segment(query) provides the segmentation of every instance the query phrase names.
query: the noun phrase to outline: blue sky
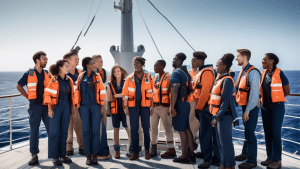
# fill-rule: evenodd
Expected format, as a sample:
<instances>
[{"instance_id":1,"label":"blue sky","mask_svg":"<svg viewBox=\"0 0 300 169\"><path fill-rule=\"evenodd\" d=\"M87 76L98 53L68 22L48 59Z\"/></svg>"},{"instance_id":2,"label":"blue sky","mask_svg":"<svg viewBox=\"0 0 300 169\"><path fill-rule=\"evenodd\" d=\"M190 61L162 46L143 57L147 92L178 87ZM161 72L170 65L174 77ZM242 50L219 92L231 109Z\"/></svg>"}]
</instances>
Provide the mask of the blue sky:
<instances>
[{"instance_id":1,"label":"blue sky","mask_svg":"<svg viewBox=\"0 0 300 169\"><path fill-rule=\"evenodd\" d=\"M299 70L300 38L300 1L266 0L261 1L255 0L244 1L222 0L209 1L205 0L152 0L153 4L170 20L193 47L198 51L205 51L208 56L206 64L214 64L226 53L232 53L236 56L236 49L246 48L252 51L251 63L261 69L261 61L265 53L272 52L280 57L279 67L285 70ZM32 55L36 52L41 50L46 52L49 59L47 68L54 63L70 50L87 19L92 2L92 0L70 0L66 1L60 0L0 0L0 71L24 71L33 66ZM100 53L104 58L104 68L109 69L115 63L108 49L113 45L120 45L120 37L121 13L113 9L114 0L103 0L94 22L87 35L79 40L78 45L82 48L79 54L80 58ZM190 64L193 51L166 21L153 8L146 0L138 0L144 17L160 51L167 62L166 70L171 71L172 59L177 52L184 52L188 57L184 64ZM146 70L153 71L153 65L160 57L155 48L139 14L136 0L133 0L133 20L134 46L144 45L146 51L143 56L147 59ZM89 20L91 20L101 0L95 0ZM232 70L241 70L235 60Z\"/></svg>"}]
</instances>

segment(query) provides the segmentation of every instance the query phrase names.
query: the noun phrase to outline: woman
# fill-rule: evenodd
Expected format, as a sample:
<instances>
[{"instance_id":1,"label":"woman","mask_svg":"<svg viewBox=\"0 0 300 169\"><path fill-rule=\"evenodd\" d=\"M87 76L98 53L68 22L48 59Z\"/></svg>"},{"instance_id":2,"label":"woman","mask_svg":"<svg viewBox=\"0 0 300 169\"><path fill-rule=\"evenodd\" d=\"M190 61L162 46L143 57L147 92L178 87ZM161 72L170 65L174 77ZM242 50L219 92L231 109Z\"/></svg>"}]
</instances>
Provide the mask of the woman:
<instances>
[{"instance_id":1,"label":"woman","mask_svg":"<svg viewBox=\"0 0 300 169\"><path fill-rule=\"evenodd\" d=\"M114 144L115 153L114 157L117 159L121 158L120 157L120 153L119 136L120 122L122 122L122 124L126 131L128 135L128 139L130 144L131 144L130 137L130 133L126 120L126 115L124 111L124 103L122 99L123 98L122 91L125 81L125 77L127 76L127 72L120 66L116 65L112 67L111 72L111 79L107 86L107 94L108 106L107 111L108 109L109 114L112 114L112 122L114 130L114 140L115 146Z\"/></svg>"},{"instance_id":2,"label":"woman","mask_svg":"<svg viewBox=\"0 0 300 169\"><path fill-rule=\"evenodd\" d=\"M219 75L216 80L213 87L209 103L210 103L209 108L210 113L214 116L214 120L212 122L212 126L216 127L217 140L220 144L221 164L221 169L231 169L235 168L235 158L234 149L232 141L232 123L236 114L235 109L235 104L232 104L231 100L233 92L234 85L234 81L231 75L230 70L231 65L232 67L232 62L234 58L234 54L228 53L223 56L216 64L216 71Z\"/></svg>"},{"instance_id":3,"label":"woman","mask_svg":"<svg viewBox=\"0 0 300 169\"><path fill-rule=\"evenodd\" d=\"M66 157L66 142L68 134L68 130L70 118L71 110L71 105L73 106L75 105L74 94L73 80L67 76L69 69L69 63L65 60L60 60L50 67L50 71L54 77L49 83L45 90L44 97L44 103L48 105L48 114L50 118L50 130L48 140L48 158L53 158L53 164L59 166L63 163L71 163L72 161L70 158Z\"/></svg>"},{"instance_id":4,"label":"woman","mask_svg":"<svg viewBox=\"0 0 300 169\"><path fill-rule=\"evenodd\" d=\"M130 160L137 160L139 157L139 132L138 134L139 126L139 118L141 115L141 121L144 134L145 158L146 159L150 159L150 150L149 152L150 144L150 135L149 131L150 123L150 108L152 105L153 96L152 87L152 82L151 75L143 71L143 68L145 64L145 60L141 57L137 56L133 59L134 72L126 79L123 89L122 94L124 97L124 108L127 114L130 118L131 131L132 151L131 155Z\"/></svg>"},{"instance_id":5,"label":"woman","mask_svg":"<svg viewBox=\"0 0 300 169\"><path fill-rule=\"evenodd\" d=\"M275 54L271 53L266 53L262 61L262 65L263 69L265 69L262 73L262 79L261 84L260 91L262 106L261 110L264 130L265 134L265 138L267 155L267 159L260 164L272 169L281 168L282 164L281 163L282 148L281 137L281 130L284 116L285 112L285 97L290 93L289 82L287 78L284 74L280 69L275 66L279 63L279 58Z\"/></svg>"},{"instance_id":6,"label":"woman","mask_svg":"<svg viewBox=\"0 0 300 169\"><path fill-rule=\"evenodd\" d=\"M104 111L104 101L106 94L106 92L100 76L100 75L94 72L95 68L95 64L91 57L85 57L82 61L83 73L78 77L76 90L75 91L76 103L79 108L79 112L82 120L82 125L84 148L84 152L87 157L86 165L98 164L97 159L97 155L102 149L108 153L109 151L107 144L107 139L105 126L101 120L101 117ZM100 134L102 135L101 140L100 139ZM100 132L100 127L102 129Z\"/></svg>"}]
</instances>

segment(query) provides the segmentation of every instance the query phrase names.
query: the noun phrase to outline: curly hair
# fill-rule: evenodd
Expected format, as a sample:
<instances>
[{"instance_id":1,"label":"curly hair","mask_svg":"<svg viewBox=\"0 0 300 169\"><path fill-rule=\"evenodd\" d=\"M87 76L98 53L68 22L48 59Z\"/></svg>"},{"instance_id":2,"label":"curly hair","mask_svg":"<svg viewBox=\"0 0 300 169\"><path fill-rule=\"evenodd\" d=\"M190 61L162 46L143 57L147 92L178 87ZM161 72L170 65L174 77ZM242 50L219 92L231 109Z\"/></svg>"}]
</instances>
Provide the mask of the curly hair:
<instances>
[{"instance_id":1,"label":"curly hair","mask_svg":"<svg viewBox=\"0 0 300 169\"><path fill-rule=\"evenodd\" d=\"M52 75L57 76L59 73L59 68L64 66L64 63L69 61L63 60L58 60L56 63L56 64L51 65L49 69L49 71L50 71Z\"/></svg>"},{"instance_id":2,"label":"curly hair","mask_svg":"<svg viewBox=\"0 0 300 169\"><path fill-rule=\"evenodd\" d=\"M142 65L143 67L145 64L145 59L139 56L137 56L133 58L133 64L136 60L139 61Z\"/></svg>"}]
</instances>

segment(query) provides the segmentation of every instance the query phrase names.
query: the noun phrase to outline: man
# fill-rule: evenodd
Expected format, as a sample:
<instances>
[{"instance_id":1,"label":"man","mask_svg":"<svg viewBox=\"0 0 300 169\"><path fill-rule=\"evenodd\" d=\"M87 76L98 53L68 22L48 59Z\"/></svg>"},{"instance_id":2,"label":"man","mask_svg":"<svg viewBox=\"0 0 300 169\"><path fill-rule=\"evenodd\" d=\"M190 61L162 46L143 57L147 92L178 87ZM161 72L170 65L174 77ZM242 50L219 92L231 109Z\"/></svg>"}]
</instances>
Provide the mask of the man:
<instances>
[{"instance_id":1,"label":"man","mask_svg":"<svg viewBox=\"0 0 300 169\"><path fill-rule=\"evenodd\" d=\"M212 65L205 65L205 60L207 56L205 52L193 52L193 58L195 63L198 67L198 72L193 90L194 90L194 96L198 99L195 112L200 121L200 128L199 133L201 153L197 153L198 157L204 158L204 162L197 167L200 168L207 168L211 165L220 166L220 156L219 147L217 141L215 130L210 124L212 119L212 115L207 111L205 111L208 107L208 103L211 89L212 89L215 77L215 73Z\"/></svg>"},{"instance_id":2,"label":"man","mask_svg":"<svg viewBox=\"0 0 300 169\"><path fill-rule=\"evenodd\" d=\"M151 150L150 157L156 157L157 155L157 145L158 129L158 125L160 118L165 129L165 133L167 138L167 146L168 148L166 152L160 155L163 158L173 157L176 156L176 151L174 147L173 135L172 126L172 117L168 114L170 114L169 110L170 104L170 74L169 74L163 71L167 63L163 60L159 60L155 63L154 68L154 70L156 74L153 78L153 89L154 99L153 106L151 110L151 123L152 131Z\"/></svg>"},{"instance_id":3,"label":"man","mask_svg":"<svg viewBox=\"0 0 300 169\"><path fill-rule=\"evenodd\" d=\"M200 125L199 121L195 116L195 109L197 104L197 100L198 100L194 95L194 91L192 90L189 96L188 101L190 104L190 112L189 121L190 129L193 135L194 145L194 149L196 150L198 146L195 142L195 141L197 137L197 133L199 130ZM189 73L191 77L191 87L193 88L194 85L196 80L196 76L198 72L198 67L197 63L196 63L194 58L192 58L191 62L192 68L189 72Z\"/></svg>"},{"instance_id":4,"label":"man","mask_svg":"<svg viewBox=\"0 0 300 169\"><path fill-rule=\"evenodd\" d=\"M71 116L70 119L68 134L67 143L67 155L70 156L74 155L73 140L73 128L75 132L77 137L77 142L79 146L79 154L84 155L84 148L82 132L82 124L80 115L77 108L75 108L75 112L72 112L72 114L75 113L75 116ZM68 76L71 77L75 85L79 75L81 74L81 70L77 69L76 67L79 63L78 51L76 50L71 50L71 52L66 53L63 57L63 59L67 60L69 63L69 71Z\"/></svg>"},{"instance_id":5,"label":"man","mask_svg":"<svg viewBox=\"0 0 300 169\"><path fill-rule=\"evenodd\" d=\"M103 63L102 56L100 55L95 55L91 57L93 58L92 59L94 60L96 69L96 72L99 73L102 79L103 83L103 85L106 81L107 80L106 71L103 67L102 69L103 65ZM104 122L105 126L107 126L107 117L106 110L102 117L102 121Z\"/></svg>"},{"instance_id":6,"label":"man","mask_svg":"<svg viewBox=\"0 0 300 169\"><path fill-rule=\"evenodd\" d=\"M29 107L28 111L29 115L30 133L30 152L33 158L29 161L29 165L34 165L39 163L37 154L39 153L39 147L38 149L39 141L39 126L42 119L46 128L47 134L49 133L49 129L50 119L48 116L48 112L47 105L43 104L43 99L44 89L51 80L50 74L49 76L48 71L44 70L47 64L47 58L45 52L39 51L33 55L33 60L35 64L35 68L30 68L28 72L27 70L22 77L18 82L17 89L25 98L29 100ZM25 86L26 84L28 93L24 90L23 86Z\"/></svg>"},{"instance_id":7,"label":"man","mask_svg":"<svg viewBox=\"0 0 300 169\"><path fill-rule=\"evenodd\" d=\"M251 52L247 49L237 49L238 54L236 60L238 61L238 65L243 67L237 80L235 89L236 95L236 100L237 104L242 106L243 116L243 120L245 129L244 133L245 135L245 139L243 147L242 154L235 157L236 161L243 161L247 159L248 160L242 163L237 166L241 169L249 169L253 168L257 166L257 140L255 134L255 129L257 124L259 107L258 109L258 105L259 100L260 78L260 72L253 66L249 64L249 61L251 56Z\"/></svg>"}]
</instances>

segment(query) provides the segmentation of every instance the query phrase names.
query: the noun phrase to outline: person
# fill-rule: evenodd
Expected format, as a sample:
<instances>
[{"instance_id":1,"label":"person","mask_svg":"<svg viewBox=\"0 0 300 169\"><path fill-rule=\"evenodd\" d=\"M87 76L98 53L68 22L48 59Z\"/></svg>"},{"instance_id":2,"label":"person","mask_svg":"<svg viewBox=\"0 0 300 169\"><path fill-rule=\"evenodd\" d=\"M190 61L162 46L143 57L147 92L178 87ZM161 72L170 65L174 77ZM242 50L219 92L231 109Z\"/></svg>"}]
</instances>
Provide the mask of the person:
<instances>
[{"instance_id":1,"label":"person","mask_svg":"<svg viewBox=\"0 0 300 169\"><path fill-rule=\"evenodd\" d=\"M141 120L144 136L145 155L145 159L150 159L150 150L149 152L150 144L150 135L149 131L150 125L150 108L152 105L153 96L151 75L143 71L143 68L145 64L145 60L140 56L136 56L133 60L134 72L129 75L125 82L122 93L125 99L124 101L124 105L126 113L130 118L131 131L132 151L131 157L128 159L133 160L137 160L139 157L139 132L138 134L139 126L139 118L141 115Z\"/></svg>"},{"instance_id":2,"label":"person","mask_svg":"<svg viewBox=\"0 0 300 169\"><path fill-rule=\"evenodd\" d=\"M257 140L255 135L255 131L257 124L259 107L258 109L259 95L260 77L260 73L258 69L250 64L249 61L251 56L251 52L247 49L237 49L238 54L236 60L238 61L238 65L243 67L239 74L238 78L236 82L235 91L235 96L237 104L242 106L243 116L243 121L245 130L244 131L245 139L242 151L242 154L235 157L235 161L243 161L247 159L248 160L238 165L239 169L249 169L253 168L257 166Z\"/></svg>"},{"instance_id":3,"label":"person","mask_svg":"<svg viewBox=\"0 0 300 169\"><path fill-rule=\"evenodd\" d=\"M196 140L200 125L199 121L195 116L195 109L197 104L197 100L198 100L194 95L194 90L191 90L191 92L188 98L188 101L190 105L190 110L189 121L190 129L193 135L194 146L194 150L196 150L198 148L198 144L196 144L195 140ZM191 88L193 88L196 80L196 76L198 72L198 67L197 63L199 63L193 57L191 61L192 68L193 69L189 70L189 74L191 78Z\"/></svg>"},{"instance_id":4,"label":"person","mask_svg":"<svg viewBox=\"0 0 300 169\"><path fill-rule=\"evenodd\" d=\"M98 153L109 154L109 148L107 144L107 135L105 125L101 121L101 117L104 112L104 105L106 93L102 80L99 74L95 72L95 63L91 57L85 57L82 61L83 72L79 75L75 92L76 102L77 107L79 107L79 111L82 121L82 125L84 148L84 152L87 157L86 165L98 164L97 157Z\"/></svg>"},{"instance_id":5,"label":"person","mask_svg":"<svg viewBox=\"0 0 300 169\"><path fill-rule=\"evenodd\" d=\"M266 53L262 61L262 65L263 69L265 69L262 73L262 80L260 86L260 91L262 106L261 110L262 116L263 125L265 136L267 159L260 163L268 168L273 169L282 168L281 158L282 154L281 130L285 111L285 97L290 94L289 82L287 78L281 69L277 68L277 64L279 63L279 58L275 54L271 53Z\"/></svg>"},{"instance_id":6,"label":"person","mask_svg":"<svg viewBox=\"0 0 300 169\"><path fill-rule=\"evenodd\" d=\"M205 60L207 56L205 52L198 51L193 53L193 57L192 62L198 70L197 76L196 74L195 79L193 87L193 91L194 96L196 99L195 110L190 113L194 113L196 118L198 119L199 123L201 126L200 120L201 116L206 116L204 115L206 114L201 112L204 111L207 106L208 101L209 99L211 88L212 88L215 77L215 73L212 65L205 65ZM201 158L205 157L204 156L202 152L198 152L194 154L197 156L195 157ZM198 126L199 134L199 141L201 142L200 136L201 134L201 129L200 125L199 128ZM205 126L201 127L204 129L205 129ZM203 143L204 146L206 144L204 143ZM202 117L205 118L207 117Z\"/></svg>"},{"instance_id":7,"label":"person","mask_svg":"<svg viewBox=\"0 0 300 169\"><path fill-rule=\"evenodd\" d=\"M76 111L71 113L76 115L70 117L70 121L69 125L67 143L67 155L70 156L74 155L73 140L73 131L75 131L79 148L79 154L84 155L84 147L82 133L82 124L80 116L77 108L74 110ZM63 59L68 61L69 65L69 73L67 74L73 81L75 86L78 76L83 72L75 67L79 64L79 59L78 55L77 50L71 50L70 52L66 53L63 57ZM70 110L73 111L73 109Z\"/></svg>"},{"instance_id":8,"label":"person","mask_svg":"<svg viewBox=\"0 0 300 169\"><path fill-rule=\"evenodd\" d=\"M192 133L189 126L189 120L190 106L188 101L187 103L187 99L190 93L191 78L187 71L186 66L181 66L186 59L186 55L183 53L177 53L173 59L173 66L175 69L172 74L170 80L170 84L172 92L171 93L171 100L170 111L172 116L173 116L172 120L172 124L175 130L179 132L181 143L182 155L174 159L173 162L177 162L184 163L190 162L195 163L196 161L195 155L193 151L194 149L194 142ZM188 146L190 147L190 151L188 153Z\"/></svg>"},{"instance_id":9,"label":"person","mask_svg":"<svg viewBox=\"0 0 300 169\"><path fill-rule=\"evenodd\" d=\"M151 110L151 126L152 130L151 149L150 157L156 157L157 155L157 149L158 127L159 122L160 118L164 127L165 131L166 138L167 144L167 151L164 153L160 155L162 159L163 158L173 157L176 156L176 151L174 147L173 135L172 124L172 118L169 111L170 105L170 74L164 71L165 65L166 67L166 62L163 60L157 60L154 66L154 70L156 74L153 78L153 91L154 95L153 106L154 106Z\"/></svg>"},{"instance_id":10,"label":"person","mask_svg":"<svg viewBox=\"0 0 300 169\"><path fill-rule=\"evenodd\" d=\"M32 156L31 160L29 161L29 165L34 165L39 163L37 154L39 153L39 128L41 119L45 125L46 131L49 135L49 127L50 119L48 116L48 111L47 106L43 103L43 99L44 89L51 80L50 74L47 73L49 72L43 69L47 66L47 61L46 52L40 51L33 55L33 60L35 64L35 67L30 69L24 73L22 77L18 82L17 89L25 98L29 100L29 107L28 111L29 115L30 133L30 152ZM28 93L23 88L26 84Z\"/></svg>"},{"instance_id":11,"label":"person","mask_svg":"<svg viewBox=\"0 0 300 169\"><path fill-rule=\"evenodd\" d=\"M53 163L55 166L59 166L63 163L71 163L72 161L70 158L66 157L66 142L68 135L68 130L71 112L71 106L75 106L74 94L75 88L74 90L73 80L67 76L69 69L69 65L68 61L64 60L58 60L55 65L51 65L50 70L53 76L54 76L45 89L44 97L44 101L48 106L48 115L51 119L50 120L50 130L48 140L48 158L53 158Z\"/></svg>"},{"instance_id":12,"label":"person","mask_svg":"<svg viewBox=\"0 0 300 169\"><path fill-rule=\"evenodd\" d=\"M232 122L234 121L235 105L231 100L233 92L234 85L234 81L232 77L229 72L231 65L232 67L232 62L234 58L234 55L230 53L227 53L217 62L216 67L216 72L220 74L216 80L213 87L210 98L209 105L209 111L213 116L212 126L216 128L217 139L220 145L221 161L221 169L234 169L235 167L234 149L232 141Z\"/></svg>"},{"instance_id":13,"label":"person","mask_svg":"<svg viewBox=\"0 0 300 169\"><path fill-rule=\"evenodd\" d=\"M120 124L122 121L122 125L125 129L128 135L128 139L130 146L131 144L130 136L130 132L126 119L126 115L124 111L124 102L122 98L123 98L122 91L125 81L126 80L124 80L127 75L127 73L122 67L118 65L114 65L111 70L111 76L110 81L107 86L107 94L108 106L107 111L108 109L109 114L112 114L112 121L114 132L114 140L115 146L114 144L115 153L114 157L118 160L120 158L120 154L119 135Z\"/></svg>"}]
</instances>

